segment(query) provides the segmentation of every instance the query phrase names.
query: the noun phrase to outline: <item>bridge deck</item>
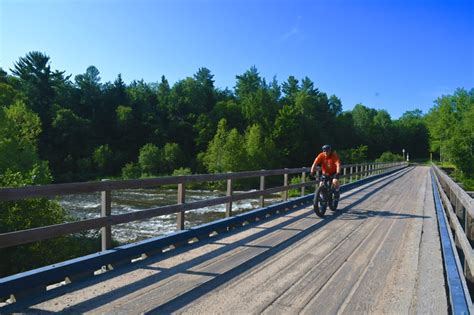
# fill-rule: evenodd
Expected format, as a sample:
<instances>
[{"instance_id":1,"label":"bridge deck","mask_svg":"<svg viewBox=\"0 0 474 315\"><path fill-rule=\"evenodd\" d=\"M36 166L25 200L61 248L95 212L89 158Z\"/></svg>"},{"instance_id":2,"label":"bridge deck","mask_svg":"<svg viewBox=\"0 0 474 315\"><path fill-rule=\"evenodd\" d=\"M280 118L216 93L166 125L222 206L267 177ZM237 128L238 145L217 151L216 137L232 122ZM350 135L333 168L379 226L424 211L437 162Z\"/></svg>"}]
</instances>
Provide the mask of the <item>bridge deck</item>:
<instances>
[{"instance_id":1,"label":"bridge deck","mask_svg":"<svg viewBox=\"0 0 474 315\"><path fill-rule=\"evenodd\" d=\"M158 258L150 258L80 283L68 285L52 291L22 310L29 312L39 311L52 312L59 311L105 313L231 313L350 313L447 313L447 304L442 262L428 166L404 170L343 194L339 207L343 212L328 212L325 219L318 219L310 208L300 209L270 220L181 249L176 250Z\"/></svg>"}]
</instances>

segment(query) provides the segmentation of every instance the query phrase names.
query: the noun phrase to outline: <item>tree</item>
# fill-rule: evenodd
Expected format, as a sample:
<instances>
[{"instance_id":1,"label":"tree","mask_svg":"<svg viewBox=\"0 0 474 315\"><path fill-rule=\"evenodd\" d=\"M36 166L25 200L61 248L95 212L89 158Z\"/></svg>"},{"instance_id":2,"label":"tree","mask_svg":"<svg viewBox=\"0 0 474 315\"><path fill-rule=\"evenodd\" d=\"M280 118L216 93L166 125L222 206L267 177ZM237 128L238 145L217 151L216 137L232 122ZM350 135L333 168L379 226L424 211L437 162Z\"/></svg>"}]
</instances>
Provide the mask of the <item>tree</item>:
<instances>
[{"instance_id":1,"label":"tree","mask_svg":"<svg viewBox=\"0 0 474 315\"><path fill-rule=\"evenodd\" d=\"M265 138L260 125L254 124L247 129L244 136L245 142L246 158L248 162L246 169L248 170L269 169L278 164L279 159L279 155L273 142L269 139Z\"/></svg>"},{"instance_id":2,"label":"tree","mask_svg":"<svg viewBox=\"0 0 474 315\"><path fill-rule=\"evenodd\" d=\"M37 51L33 51L28 53L25 57L21 57L12 70L10 71L20 79L22 92L23 91L28 99L28 104L32 110L38 114L42 122L44 128L49 128L50 120L51 115L50 110L55 100L55 86L57 86L69 78L64 76L65 71L52 71L49 64L50 60L49 56Z\"/></svg>"},{"instance_id":3,"label":"tree","mask_svg":"<svg viewBox=\"0 0 474 315\"><path fill-rule=\"evenodd\" d=\"M337 152L340 157L342 163L345 164L356 164L366 162L368 157L368 147L365 145L360 145L358 146L359 147L342 150L337 150Z\"/></svg>"},{"instance_id":4,"label":"tree","mask_svg":"<svg viewBox=\"0 0 474 315\"><path fill-rule=\"evenodd\" d=\"M100 174L104 175L112 173L111 172L111 171L113 164L114 155L109 145L105 144L98 147L94 150L93 156L93 160L96 167Z\"/></svg>"},{"instance_id":5,"label":"tree","mask_svg":"<svg viewBox=\"0 0 474 315\"><path fill-rule=\"evenodd\" d=\"M8 107L0 108L0 174L8 170L21 173L29 171L36 163L40 163L37 151L37 143L39 135L41 132L41 124L38 115L34 113L26 107L24 103L19 101Z\"/></svg>"},{"instance_id":6,"label":"tree","mask_svg":"<svg viewBox=\"0 0 474 315\"><path fill-rule=\"evenodd\" d=\"M216 133L211 141L208 146L206 153L202 157L203 161L202 161L206 168L210 173L217 173L225 171L226 165L225 167L224 156L225 152L224 149L226 144L227 134L227 122L225 119L221 119L218 124Z\"/></svg>"},{"instance_id":7,"label":"tree","mask_svg":"<svg viewBox=\"0 0 474 315\"><path fill-rule=\"evenodd\" d=\"M329 104L330 112L335 116L340 115L342 112L342 104L340 99L335 95L331 95L329 99Z\"/></svg>"},{"instance_id":8,"label":"tree","mask_svg":"<svg viewBox=\"0 0 474 315\"><path fill-rule=\"evenodd\" d=\"M90 169L79 168L79 160L90 157L93 143L91 143L92 136L91 125L90 121L75 114L72 110L64 108L58 108L52 121L52 127L50 133L48 146L52 153L49 159L54 171L55 177L58 181L70 181L74 173L91 173ZM87 164L81 163L82 168Z\"/></svg>"},{"instance_id":9,"label":"tree","mask_svg":"<svg viewBox=\"0 0 474 315\"><path fill-rule=\"evenodd\" d=\"M9 84L1 82L0 83L0 108L8 106L12 104L16 101L23 101L20 93Z\"/></svg>"},{"instance_id":10,"label":"tree","mask_svg":"<svg viewBox=\"0 0 474 315\"><path fill-rule=\"evenodd\" d=\"M289 76L287 80L287 81L282 83L282 90L284 94L285 95L284 100L285 103L289 103L291 104L296 96L296 93L298 93L300 89L298 80L293 76Z\"/></svg>"},{"instance_id":11,"label":"tree","mask_svg":"<svg viewBox=\"0 0 474 315\"><path fill-rule=\"evenodd\" d=\"M397 162L404 161L404 157L398 154L395 154L389 151L385 151L387 152L382 153L380 157L374 161L380 163L393 162Z\"/></svg>"},{"instance_id":12,"label":"tree","mask_svg":"<svg viewBox=\"0 0 474 315\"><path fill-rule=\"evenodd\" d=\"M373 118L373 122L374 134L372 134L373 144L373 154L377 155L388 150L392 147L393 135L393 130L392 121L390 116L387 111L383 110L378 110Z\"/></svg>"},{"instance_id":13,"label":"tree","mask_svg":"<svg viewBox=\"0 0 474 315\"><path fill-rule=\"evenodd\" d=\"M304 131L301 127L302 116L300 111L294 106L285 105L278 113L273 130L272 137L273 141L276 145L281 157L280 166L289 167L296 164L300 166L308 163L304 161L305 157L302 150L308 150L299 144L301 140L304 136Z\"/></svg>"},{"instance_id":14,"label":"tree","mask_svg":"<svg viewBox=\"0 0 474 315\"><path fill-rule=\"evenodd\" d=\"M166 143L163 149L163 160L165 163L164 168L168 174L170 174L176 169L185 165L185 157L184 153L180 147L177 143Z\"/></svg>"},{"instance_id":15,"label":"tree","mask_svg":"<svg viewBox=\"0 0 474 315\"><path fill-rule=\"evenodd\" d=\"M236 76L237 82L235 88L236 96L241 99L248 95L256 92L262 85L262 80L260 76L256 67L252 66L249 70L247 70L244 74Z\"/></svg>"},{"instance_id":16,"label":"tree","mask_svg":"<svg viewBox=\"0 0 474 315\"><path fill-rule=\"evenodd\" d=\"M430 145L432 152L438 151L442 160L453 161L460 168L462 161L471 161L472 155L473 138L471 125L472 125L471 117L470 113L474 104L474 88L469 92L463 89L457 89L453 95L446 95L439 98L435 101L435 105L426 116L426 120L430 136ZM471 172L469 167L463 167L467 173Z\"/></svg>"},{"instance_id":17,"label":"tree","mask_svg":"<svg viewBox=\"0 0 474 315\"><path fill-rule=\"evenodd\" d=\"M131 107L119 105L116 110L117 118L118 125L124 128L128 127L133 125L133 111Z\"/></svg>"},{"instance_id":18,"label":"tree","mask_svg":"<svg viewBox=\"0 0 474 315\"><path fill-rule=\"evenodd\" d=\"M141 174L141 170L139 166L137 164L133 163L127 163L122 169L122 178L125 179L134 179L139 178Z\"/></svg>"},{"instance_id":19,"label":"tree","mask_svg":"<svg viewBox=\"0 0 474 315\"><path fill-rule=\"evenodd\" d=\"M392 148L395 152L401 152L403 148L409 153L411 158L427 158L429 155L429 133L425 121L424 116L419 108L414 110L405 112L398 120L393 121L394 131L394 136Z\"/></svg>"},{"instance_id":20,"label":"tree","mask_svg":"<svg viewBox=\"0 0 474 315\"><path fill-rule=\"evenodd\" d=\"M17 101L11 106L0 108L0 187L20 187L34 185L43 185L51 183L52 177L47 162L39 159L37 152L38 137L41 132L40 118L21 102ZM44 198L31 198L24 200L16 201L0 202L0 229L3 233L34 228L42 226L63 223L65 218L65 213L58 203ZM56 262L62 258L62 253L53 250L64 246L64 238L57 238L53 240L12 247L13 248L0 249L0 277L50 263Z\"/></svg>"},{"instance_id":21,"label":"tree","mask_svg":"<svg viewBox=\"0 0 474 315\"><path fill-rule=\"evenodd\" d=\"M200 68L194 76L194 79L197 85L199 96L197 100L203 103L202 107L208 112L212 110L216 103L216 99L213 76L210 70L206 68Z\"/></svg>"},{"instance_id":22,"label":"tree","mask_svg":"<svg viewBox=\"0 0 474 315\"><path fill-rule=\"evenodd\" d=\"M138 163L140 167L144 173L150 175L154 175L158 174L163 167L163 153L156 145L148 143L148 144L144 145L140 150L138 159Z\"/></svg>"},{"instance_id":23,"label":"tree","mask_svg":"<svg viewBox=\"0 0 474 315\"><path fill-rule=\"evenodd\" d=\"M86 69L86 73L75 76L76 85L78 89L79 97L78 107L75 111L81 116L92 120L96 119L96 110L102 106L102 97L99 71L95 66L90 66Z\"/></svg>"}]
</instances>

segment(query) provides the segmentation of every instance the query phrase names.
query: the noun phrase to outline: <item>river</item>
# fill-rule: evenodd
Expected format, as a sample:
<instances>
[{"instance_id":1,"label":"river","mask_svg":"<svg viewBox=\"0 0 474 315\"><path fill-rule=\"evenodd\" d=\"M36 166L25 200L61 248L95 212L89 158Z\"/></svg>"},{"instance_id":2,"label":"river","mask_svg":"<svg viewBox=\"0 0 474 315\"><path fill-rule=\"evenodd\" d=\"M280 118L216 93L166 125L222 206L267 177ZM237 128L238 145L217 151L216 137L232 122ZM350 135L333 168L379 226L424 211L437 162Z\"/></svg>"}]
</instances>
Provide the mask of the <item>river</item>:
<instances>
[{"instance_id":1,"label":"river","mask_svg":"<svg viewBox=\"0 0 474 315\"><path fill-rule=\"evenodd\" d=\"M112 192L112 215L122 214L162 206L176 204L177 197L177 193L176 189L145 189L123 190ZM112 233L113 239L123 244L141 240L152 237L170 233L176 231L176 214L171 214L140 221L136 221L112 226ZM100 217L100 193L93 194L82 194L62 196L58 201L70 217L71 221L81 220ZM185 228L187 228L209 222L225 217L225 204L213 206L185 212ZM202 200L225 196L225 193L220 191L198 190L186 190L186 202L190 203ZM257 198L233 202L233 212L236 213L247 211L258 207L259 202ZM276 194L265 198L265 204L267 205L281 201L279 194ZM237 194L240 192L233 192Z\"/></svg>"}]
</instances>

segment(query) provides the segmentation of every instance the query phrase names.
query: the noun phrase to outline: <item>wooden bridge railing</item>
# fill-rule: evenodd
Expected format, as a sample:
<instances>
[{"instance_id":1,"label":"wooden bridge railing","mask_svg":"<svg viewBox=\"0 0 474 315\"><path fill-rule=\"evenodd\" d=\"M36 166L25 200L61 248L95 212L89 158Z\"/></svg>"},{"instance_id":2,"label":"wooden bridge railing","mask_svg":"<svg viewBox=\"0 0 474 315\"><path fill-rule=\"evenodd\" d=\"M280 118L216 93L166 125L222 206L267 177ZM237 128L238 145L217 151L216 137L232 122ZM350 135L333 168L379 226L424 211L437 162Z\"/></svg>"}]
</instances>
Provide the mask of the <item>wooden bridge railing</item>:
<instances>
[{"instance_id":1,"label":"wooden bridge railing","mask_svg":"<svg viewBox=\"0 0 474 315\"><path fill-rule=\"evenodd\" d=\"M283 192L282 199L287 200L289 190L301 188L301 195L305 195L305 186L314 185L316 181L306 181L306 174L310 169L306 167L300 168L252 171L229 173L177 176L132 180L110 180L94 182L58 184L17 188L0 188L0 201L10 201L31 198L86 193L101 192L101 217L97 218L30 229L0 234L0 249L80 232L93 229L101 229L102 239L102 250L108 250L111 245L111 226L173 213L177 213L177 229L184 229L185 213L187 211L220 204L226 204L226 216L232 216L232 203L239 200L259 197L261 207L264 207L264 195ZM117 215L113 215L111 209L111 193L114 190L145 188L175 184L178 188L178 197L177 204L159 207ZM189 203L186 203L185 192L186 183L213 181L223 181L227 182L226 196ZM405 164L403 161L395 163L371 163L344 165L342 169L341 181L344 183L360 178L387 172ZM237 194L233 194L233 180L245 178L260 178L260 190ZM265 177L283 175L284 179L283 186L265 189ZM288 176L295 174L301 175L301 183L288 185Z\"/></svg>"},{"instance_id":2,"label":"wooden bridge railing","mask_svg":"<svg viewBox=\"0 0 474 315\"><path fill-rule=\"evenodd\" d=\"M440 194L451 229L453 232L454 239L456 246L462 253L461 260L465 278L474 284L474 279L473 275L474 269L474 253L472 247L474 240L474 231L473 227L474 221L474 200L468 194L437 166L433 164L433 167L439 187L442 187Z\"/></svg>"}]
</instances>

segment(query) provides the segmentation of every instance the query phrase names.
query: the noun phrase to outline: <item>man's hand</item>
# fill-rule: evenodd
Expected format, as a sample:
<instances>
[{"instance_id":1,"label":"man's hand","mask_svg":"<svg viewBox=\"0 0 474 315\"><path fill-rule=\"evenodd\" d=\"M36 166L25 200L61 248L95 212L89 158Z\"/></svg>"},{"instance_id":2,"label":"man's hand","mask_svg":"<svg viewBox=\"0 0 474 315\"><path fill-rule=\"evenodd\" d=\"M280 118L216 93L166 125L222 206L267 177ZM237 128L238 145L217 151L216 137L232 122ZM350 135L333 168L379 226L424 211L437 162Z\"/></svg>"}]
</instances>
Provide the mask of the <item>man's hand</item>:
<instances>
[{"instance_id":1,"label":"man's hand","mask_svg":"<svg viewBox=\"0 0 474 315\"><path fill-rule=\"evenodd\" d=\"M311 171L313 172L310 172L310 176L313 177L314 177L316 172L315 171Z\"/></svg>"}]
</instances>

